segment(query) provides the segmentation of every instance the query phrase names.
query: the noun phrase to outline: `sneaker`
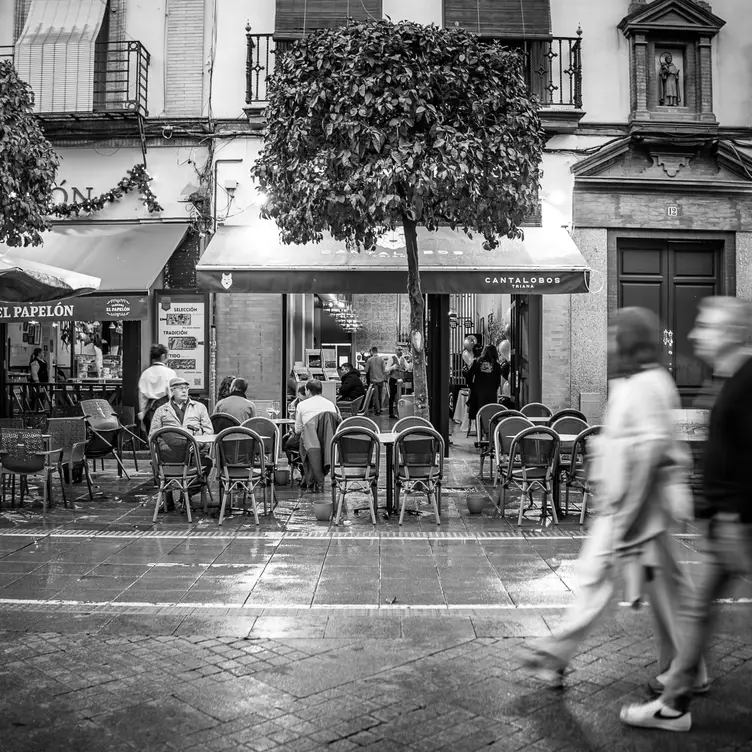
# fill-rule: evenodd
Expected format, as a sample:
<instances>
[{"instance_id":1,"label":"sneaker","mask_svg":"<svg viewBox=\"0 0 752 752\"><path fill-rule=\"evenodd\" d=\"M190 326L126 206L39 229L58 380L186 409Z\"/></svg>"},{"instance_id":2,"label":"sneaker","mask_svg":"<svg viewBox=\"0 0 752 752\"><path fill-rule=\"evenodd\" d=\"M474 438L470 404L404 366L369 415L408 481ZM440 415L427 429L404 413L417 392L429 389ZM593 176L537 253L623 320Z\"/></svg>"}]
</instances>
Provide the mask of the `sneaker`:
<instances>
[{"instance_id":1,"label":"sneaker","mask_svg":"<svg viewBox=\"0 0 752 752\"><path fill-rule=\"evenodd\" d=\"M524 647L523 647L517 651L517 656L521 663L521 668L527 673L542 681L554 689L558 689L563 688L564 680L564 667L555 665L556 661L555 657L544 652Z\"/></svg>"},{"instance_id":2,"label":"sneaker","mask_svg":"<svg viewBox=\"0 0 752 752\"><path fill-rule=\"evenodd\" d=\"M668 676L668 672L664 672L648 682L648 687L651 692L656 695L662 695L665 689L665 683ZM707 680L703 682L696 682L693 688L693 695L704 695L708 693L710 688L710 684Z\"/></svg>"},{"instance_id":3,"label":"sneaker","mask_svg":"<svg viewBox=\"0 0 752 752\"><path fill-rule=\"evenodd\" d=\"M652 728L676 732L688 732L691 728L691 713L678 711L670 708L660 698L644 704L635 704L622 707L620 714L620 720L629 726L644 728Z\"/></svg>"}]
</instances>

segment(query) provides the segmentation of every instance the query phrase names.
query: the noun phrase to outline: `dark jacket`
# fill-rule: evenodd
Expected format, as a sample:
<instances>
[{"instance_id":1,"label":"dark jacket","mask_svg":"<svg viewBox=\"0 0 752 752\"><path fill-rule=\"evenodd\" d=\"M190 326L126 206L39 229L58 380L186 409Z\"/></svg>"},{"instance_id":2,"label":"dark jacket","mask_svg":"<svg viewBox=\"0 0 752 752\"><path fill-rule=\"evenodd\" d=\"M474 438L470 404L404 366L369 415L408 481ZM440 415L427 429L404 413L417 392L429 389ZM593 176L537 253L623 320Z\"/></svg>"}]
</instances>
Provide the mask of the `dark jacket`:
<instances>
[{"instance_id":1,"label":"dark jacket","mask_svg":"<svg viewBox=\"0 0 752 752\"><path fill-rule=\"evenodd\" d=\"M342 379L340 390L340 399L348 401L351 401L365 395L365 387L362 382L360 375L357 371L349 371Z\"/></svg>"},{"instance_id":2,"label":"dark jacket","mask_svg":"<svg viewBox=\"0 0 752 752\"><path fill-rule=\"evenodd\" d=\"M300 442L300 453L305 475L309 482L315 481L316 485L323 486L324 478L331 465L331 441L341 420L338 414L333 412L324 412L313 417L304 424Z\"/></svg>"},{"instance_id":3,"label":"dark jacket","mask_svg":"<svg viewBox=\"0 0 752 752\"><path fill-rule=\"evenodd\" d=\"M752 476L749 471L749 463L752 456L752 358L749 358L722 386L710 416L704 464L703 488L706 505L699 514L708 517L720 512L739 514L743 523L752 523Z\"/></svg>"}]
</instances>

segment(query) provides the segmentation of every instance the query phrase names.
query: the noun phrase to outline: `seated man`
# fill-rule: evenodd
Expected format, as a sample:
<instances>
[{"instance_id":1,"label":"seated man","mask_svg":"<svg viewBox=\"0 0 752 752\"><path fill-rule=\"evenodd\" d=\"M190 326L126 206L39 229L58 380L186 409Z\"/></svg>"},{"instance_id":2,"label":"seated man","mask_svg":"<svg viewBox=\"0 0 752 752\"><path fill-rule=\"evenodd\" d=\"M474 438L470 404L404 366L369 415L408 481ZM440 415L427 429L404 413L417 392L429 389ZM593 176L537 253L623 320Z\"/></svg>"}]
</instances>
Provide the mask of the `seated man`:
<instances>
[{"instance_id":1,"label":"seated man","mask_svg":"<svg viewBox=\"0 0 752 752\"><path fill-rule=\"evenodd\" d=\"M152 420L149 435L150 439L158 429L168 427L177 427L185 429L194 435L213 434L213 429L207 409L202 403L191 400L189 396L189 382L180 376L170 380L170 400L155 410ZM168 442L163 439L160 448L166 461L183 462L185 458L185 444L183 440ZM203 444L198 447L201 454L200 462L207 471L213 464L208 455L208 446ZM168 510L175 507L168 493L167 506Z\"/></svg>"},{"instance_id":2,"label":"seated man","mask_svg":"<svg viewBox=\"0 0 752 752\"><path fill-rule=\"evenodd\" d=\"M220 413L225 413L231 415L239 420L241 424L248 419L255 417L256 413L256 409L254 403L248 400L246 396L248 385L246 380L238 377L233 380L230 390L230 395L217 402L215 408L215 412Z\"/></svg>"},{"instance_id":3,"label":"seated man","mask_svg":"<svg viewBox=\"0 0 752 752\"><path fill-rule=\"evenodd\" d=\"M319 413L330 412L336 413L336 407L332 402L322 396L322 387L321 382L315 379L309 379L305 385L305 398L299 398L295 413L295 422L294 431L287 434L283 443L283 448L288 455L289 460L291 450L298 450L300 446L300 438L304 425Z\"/></svg>"},{"instance_id":4,"label":"seated man","mask_svg":"<svg viewBox=\"0 0 752 752\"><path fill-rule=\"evenodd\" d=\"M339 398L343 401L351 402L365 395L366 391L361 379L360 375L353 367L351 363L347 362L340 367L341 384L339 392Z\"/></svg>"}]
</instances>

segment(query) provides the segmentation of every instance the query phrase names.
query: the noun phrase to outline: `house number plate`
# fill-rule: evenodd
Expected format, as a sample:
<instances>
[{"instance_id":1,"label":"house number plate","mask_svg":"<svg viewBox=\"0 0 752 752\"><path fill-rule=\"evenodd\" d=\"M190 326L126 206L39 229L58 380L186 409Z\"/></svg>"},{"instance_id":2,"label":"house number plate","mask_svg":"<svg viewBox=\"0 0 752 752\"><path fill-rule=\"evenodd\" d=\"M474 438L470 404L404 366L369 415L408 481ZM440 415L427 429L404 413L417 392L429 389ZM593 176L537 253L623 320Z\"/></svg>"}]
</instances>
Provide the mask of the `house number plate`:
<instances>
[{"instance_id":1,"label":"house number plate","mask_svg":"<svg viewBox=\"0 0 752 752\"><path fill-rule=\"evenodd\" d=\"M668 205L666 210L667 212L667 216L670 217L678 217L679 215L679 207L675 205Z\"/></svg>"}]
</instances>

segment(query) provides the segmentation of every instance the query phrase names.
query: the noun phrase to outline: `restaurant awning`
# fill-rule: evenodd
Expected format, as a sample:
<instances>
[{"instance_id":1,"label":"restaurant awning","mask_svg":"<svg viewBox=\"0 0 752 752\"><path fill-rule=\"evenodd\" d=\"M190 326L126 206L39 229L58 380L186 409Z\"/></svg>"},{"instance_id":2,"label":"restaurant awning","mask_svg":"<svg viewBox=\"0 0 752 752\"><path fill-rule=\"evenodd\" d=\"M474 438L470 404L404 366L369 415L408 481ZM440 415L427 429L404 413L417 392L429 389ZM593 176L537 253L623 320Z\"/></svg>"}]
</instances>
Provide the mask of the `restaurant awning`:
<instances>
[{"instance_id":1,"label":"restaurant awning","mask_svg":"<svg viewBox=\"0 0 752 752\"><path fill-rule=\"evenodd\" d=\"M197 267L199 287L215 292L301 293L393 293L406 291L407 267L403 232L399 230L382 237L374 251L348 252L344 243L327 237L319 244L283 245L275 221L259 219L249 226L221 226L210 242ZM524 294L583 293L588 291L589 277L588 265L566 230L535 227L525 228L523 240L501 239L499 247L493 251L482 250L483 237L475 234L471 240L462 232L443 227L434 233L419 227L418 236L422 288L425 293L519 293Z\"/></svg>"},{"instance_id":2,"label":"restaurant awning","mask_svg":"<svg viewBox=\"0 0 752 752\"><path fill-rule=\"evenodd\" d=\"M32 300L11 305L0 305L0 321L55 320L73 319L78 320L145 319L148 315L148 291L187 231L187 223L163 223L135 224L109 222L96 224L70 223L55 225L50 232L43 234L43 245L23 248L23 257L36 262L58 266L100 278L101 283L97 293L76 298L65 299L53 304ZM0 243L0 254L8 250L15 251Z\"/></svg>"}]
</instances>

